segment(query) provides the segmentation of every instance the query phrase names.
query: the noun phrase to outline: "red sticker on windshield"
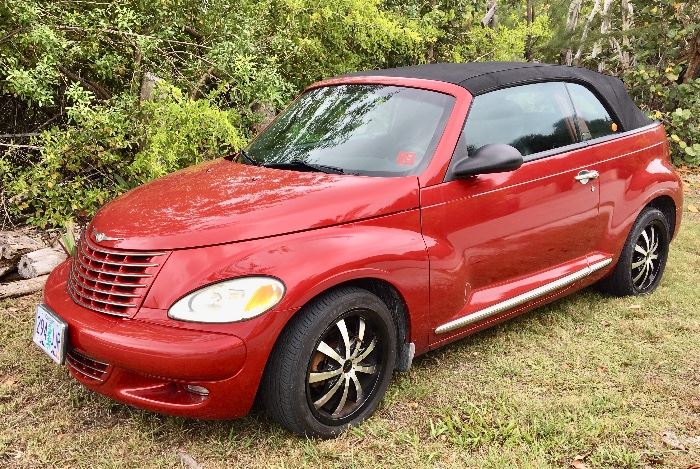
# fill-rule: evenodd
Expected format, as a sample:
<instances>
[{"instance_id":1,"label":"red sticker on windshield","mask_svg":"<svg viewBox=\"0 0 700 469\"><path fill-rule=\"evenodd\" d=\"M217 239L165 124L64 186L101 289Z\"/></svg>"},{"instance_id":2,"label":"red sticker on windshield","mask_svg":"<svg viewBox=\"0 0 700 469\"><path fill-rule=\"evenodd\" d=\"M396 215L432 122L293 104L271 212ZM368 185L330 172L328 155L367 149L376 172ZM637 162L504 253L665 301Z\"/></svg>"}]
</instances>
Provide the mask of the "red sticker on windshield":
<instances>
[{"instance_id":1,"label":"red sticker on windshield","mask_svg":"<svg viewBox=\"0 0 700 469\"><path fill-rule=\"evenodd\" d=\"M416 154L415 152L403 151L398 153L396 161L397 161L397 164L411 166L415 164Z\"/></svg>"}]
</instances>

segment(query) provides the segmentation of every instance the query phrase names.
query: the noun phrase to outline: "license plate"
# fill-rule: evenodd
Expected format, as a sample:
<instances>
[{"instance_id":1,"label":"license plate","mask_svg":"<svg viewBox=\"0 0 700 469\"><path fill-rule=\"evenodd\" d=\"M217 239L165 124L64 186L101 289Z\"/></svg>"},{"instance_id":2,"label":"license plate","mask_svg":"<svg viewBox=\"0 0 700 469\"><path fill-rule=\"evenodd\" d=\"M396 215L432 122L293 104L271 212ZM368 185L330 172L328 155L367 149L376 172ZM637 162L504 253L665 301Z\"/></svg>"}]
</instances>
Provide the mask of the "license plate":
<instances>
[{"instance_id":1,"label":"license plate","mask_svg":"<svg viewBox=\"0 0 700 469\"><path fill-rule=\"evenodd\" d=\"M35 324L33 338L34 343L36 344L59 365L63 364L66 350L67 324L53 313L46 307L38 304L35 316Z\"/></svg>"}]
</instances>

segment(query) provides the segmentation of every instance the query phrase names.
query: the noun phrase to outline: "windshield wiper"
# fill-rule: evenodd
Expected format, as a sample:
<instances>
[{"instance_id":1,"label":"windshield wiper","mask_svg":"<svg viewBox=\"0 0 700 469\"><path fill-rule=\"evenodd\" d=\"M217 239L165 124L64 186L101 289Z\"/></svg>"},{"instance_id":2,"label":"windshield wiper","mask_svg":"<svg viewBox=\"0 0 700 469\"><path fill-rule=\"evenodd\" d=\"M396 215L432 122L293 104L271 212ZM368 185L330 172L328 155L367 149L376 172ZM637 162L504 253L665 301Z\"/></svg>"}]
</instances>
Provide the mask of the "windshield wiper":
<instances>
[{"instance_id":1,"label":"windshield wiper","mask_svg":"<svg viewBox=\"0 0 700 469\"><path fill-rule=\"evenodd\" d=\"M261 163L252 158L247 152L246 150L242 149L237 153L241 156L242 156L253 165L257 166L261 166Z\"/></svg>"},{"instance_id":2,"label":"windshield wiper","mask_svg":"<svg viewBox=\"0 0 700 469\"><path fill-rule=\"evenodd\" d=\"M328 174L345 174L345 171L341 168L333 166L311 163L299 159L295 159L287 162L276 162L264 164L263 166L273 168L296 168L316 171Z\"/></svg>"}]
</instances>

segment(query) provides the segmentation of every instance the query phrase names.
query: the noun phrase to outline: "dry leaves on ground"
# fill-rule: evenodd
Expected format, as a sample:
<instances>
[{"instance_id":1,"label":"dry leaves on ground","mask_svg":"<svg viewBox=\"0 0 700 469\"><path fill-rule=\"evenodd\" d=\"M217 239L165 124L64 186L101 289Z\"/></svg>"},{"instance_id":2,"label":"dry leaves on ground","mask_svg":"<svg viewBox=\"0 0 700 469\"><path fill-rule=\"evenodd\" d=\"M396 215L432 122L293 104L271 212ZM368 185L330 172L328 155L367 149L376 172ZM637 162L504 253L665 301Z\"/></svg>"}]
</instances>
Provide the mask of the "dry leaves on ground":
<instances>
[{"instance_id":1,"label":"dry leaves on ground","mask_svg":"<svg viewBox=\"0 0 700 469\"><path fill-rule=\"evenodd\" d=\"M588 467L585 463L584 460L587 455L576 455L571 463L571 467L575 469L588 469Z\"/></svg>"}]
</instances>

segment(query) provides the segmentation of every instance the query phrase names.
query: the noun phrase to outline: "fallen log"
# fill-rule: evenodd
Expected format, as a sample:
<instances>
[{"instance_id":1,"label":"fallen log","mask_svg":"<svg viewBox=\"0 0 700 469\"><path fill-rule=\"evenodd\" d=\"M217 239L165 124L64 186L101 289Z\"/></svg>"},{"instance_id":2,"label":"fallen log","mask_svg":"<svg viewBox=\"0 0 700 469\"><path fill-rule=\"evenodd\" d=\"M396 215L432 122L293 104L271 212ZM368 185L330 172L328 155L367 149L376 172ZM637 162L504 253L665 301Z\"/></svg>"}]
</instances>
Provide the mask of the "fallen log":
<instances>
[{"instance_id":1,"label":"fallen log","mask_svg":"<svg viewBox=\"0 0 700 469\"><path fill-rule=\"evenodd\" d=\"M0 259L0 277L1 277L13 271L16 266L16 264L3 259Z\"/></svg>"},{"instance_id":2,"label":"fallen log","mask_svg":"<svg viewBox=\"0 0 700 469\"><path fill-rule=\"evenodd\" d=\"M0 299L19 297L25 295L36 292L42 289L49 275L44 275L38 277L7 283L0 283Z\"/></svg>"},{"instance_id":3,"label":"fallen log","mask_svg":"<svg viewBox=\"0 0 700 469\"><path fill-rule=\"evenodd\" d=\"M44 243L38 239L31 237L19 232L6 231L0 233L0 277L15 270L20 257L26 253L44 248Z\"/></svg>"},{"instance_id":4,"label":"fallen log","mask_svg":"<svg viewBox=\"0 0 700 469\"><path fill-rule=\"evenodd\" d=\"M51 248L45 248L39 250L24 254L20 259L17 269L20 276L26 279L34 278L49 273L68 256L64 251Z\"/></svg>"}]
</instances>

